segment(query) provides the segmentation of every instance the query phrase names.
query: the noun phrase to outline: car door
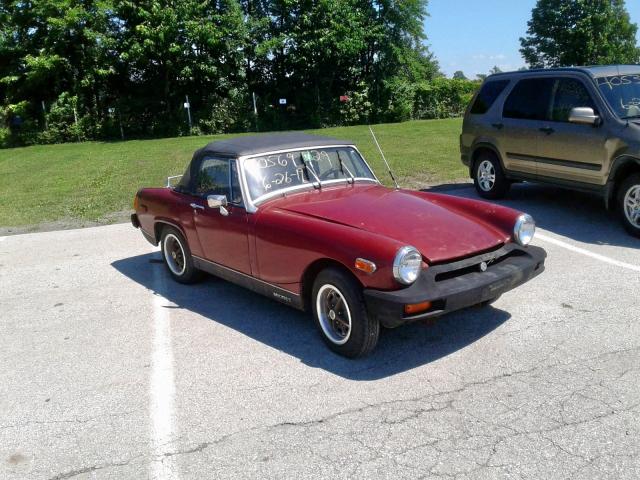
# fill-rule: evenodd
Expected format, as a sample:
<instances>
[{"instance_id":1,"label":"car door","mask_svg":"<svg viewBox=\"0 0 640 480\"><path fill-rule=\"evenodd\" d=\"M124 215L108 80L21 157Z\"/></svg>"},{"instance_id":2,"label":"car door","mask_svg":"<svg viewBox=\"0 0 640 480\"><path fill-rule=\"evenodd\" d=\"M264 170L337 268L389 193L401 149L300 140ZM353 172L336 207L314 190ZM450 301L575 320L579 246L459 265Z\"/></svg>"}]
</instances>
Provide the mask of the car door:
<instances>
[{"instance_id":1,"label":"car door","mask_svg":"<svg viewBox=\"0 0 640 480\"><path fill-rule=\"evenodd\" d=\"M246 274L251 274L248 240L248 215L244 206L238 177L237 164L235 159L205 156L201 160L193 182L193 190L194 196L192 204L195 228L206 260ZM208 195L225 195L229 204L224 208L209 208L206 199Z\"/></svg>"},{"instance_id":2,"label":"car door","mask_svg":"<svg viewBox=\"0 0 640 480\"><path fill-rule=\"evenodd\" d=\"M516 84L508 95L504 103L501 122L493 126L500 131L497 135L497 146L500 151L505 168L509 171L520 172L533 176L537 174L536 158L539 154L538 147L539 140L544 134L542 130L546 125L554 80L547 77L524 78Z\"/></svg>"},{"instance_id":3,"label":"car door","mask_svg":"<svg viewBox=\"0 0 640 480\"><path fill-rule=\"evenodd\" d=\"M553 90L549 121L545 122L546 131L540 139L538 149L538 173L540 177L586 183L599 183L604 178L601 172L607 157L607 137L606 130L598 126L569 123L569 114L573 108L584 107L592 108L598 116L602 110L601 106L594 101L594 96L582 80L576 77L556 78Z\"/></svg>"}]
</instances>

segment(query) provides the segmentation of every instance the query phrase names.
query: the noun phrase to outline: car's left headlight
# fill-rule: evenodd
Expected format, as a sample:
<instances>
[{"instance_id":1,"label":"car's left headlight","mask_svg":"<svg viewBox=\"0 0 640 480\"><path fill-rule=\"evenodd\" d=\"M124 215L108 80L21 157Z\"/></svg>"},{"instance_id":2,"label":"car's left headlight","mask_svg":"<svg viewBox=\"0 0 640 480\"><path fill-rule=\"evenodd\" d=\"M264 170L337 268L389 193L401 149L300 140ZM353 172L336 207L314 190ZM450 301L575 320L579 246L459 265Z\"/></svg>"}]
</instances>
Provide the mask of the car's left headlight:
<instances>
[{"instance_id":1,"label":"car's left headlight","mask_svg":"<svg viewBox=\"0 0 640 480\"><path fill-rule=\"evenodd\" d=\"M514 226L514 231L513 233L515 241L519 244L523 246L527 246L532 240L535 232L535 222L533 218L528 214L523 214L518 217Z\"/></svg>"},{"instance_id":2,"label":"car's left headlight","mask_svg":"<svg viewBox=\"0 0 640 480\"><path fill-rule=\"evenodd\" d=\"M419 275L422 263L422 255L415 247L409 246L404 246L398 250L393 263L393 273L396 280L405 285L410 285L416 281Z\"/></svg>"}]
</instances>

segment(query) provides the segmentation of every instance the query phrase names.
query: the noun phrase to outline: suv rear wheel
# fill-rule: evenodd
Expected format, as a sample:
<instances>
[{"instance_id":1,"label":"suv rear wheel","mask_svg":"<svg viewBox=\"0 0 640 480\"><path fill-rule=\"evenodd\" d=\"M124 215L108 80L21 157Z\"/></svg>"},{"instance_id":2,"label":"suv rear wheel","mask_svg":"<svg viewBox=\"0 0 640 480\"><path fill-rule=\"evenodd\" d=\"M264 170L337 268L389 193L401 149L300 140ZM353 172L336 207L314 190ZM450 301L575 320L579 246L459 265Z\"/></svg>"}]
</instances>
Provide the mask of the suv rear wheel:
<instances>
[{"instance_id":1,"label":"suv rear wheel","mask_svg":"<svg viewBox=\"0 0 640 480\"><path fill-rule=\"evenodd\" d=\"M487 152L480 154L474 164L473 176L475 188L480 196L487 199L496 199L503 198L509 190L510 183L505 176L498 158L492 153Z\"/></svg>"},{"instance_id":2,"label":"suv rear wheel","mask_svg":"<svg viewBox=\"0 0 640 480\"><path fill-rule=\"evenodd\" d=\"M620 186L618 190L618 208L624 225L627 231L636 237L640 237L640 173L635 173L628 177Z\"/></svg>"}]
</instances>

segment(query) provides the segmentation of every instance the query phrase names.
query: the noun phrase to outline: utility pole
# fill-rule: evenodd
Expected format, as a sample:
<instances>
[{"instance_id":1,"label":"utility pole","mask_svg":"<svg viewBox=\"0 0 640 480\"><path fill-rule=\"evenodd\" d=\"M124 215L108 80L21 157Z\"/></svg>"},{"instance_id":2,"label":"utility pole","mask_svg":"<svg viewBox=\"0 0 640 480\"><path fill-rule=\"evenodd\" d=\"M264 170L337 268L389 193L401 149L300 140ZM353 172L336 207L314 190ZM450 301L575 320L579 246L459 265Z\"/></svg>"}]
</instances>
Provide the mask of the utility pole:
<instances>
[{"instance_id":1,"label":"utility pole","mask_svg":"<svg viewBox=\"0 0 640 480\"><path fill-rule=\"evenodd\" d=\"M258 126L258 114L256 101L256 97L255 92L252 92L253 106L254 112L255 128L257 133L259 131Z\"/></svg>"},{"instance_id":2,"label":"utility pole","mask_svg":"<svg viewBox=\"0 0 640 480\"><path fill-rule=\"evenodd\" d=\"M190 109L190 105L188 95L184 95L186 100L184 104L184 107L187 111L188 117L189 131L189 135L191 135L192 129L192 121Z\"/></svg>"},{"instance_id":3,"label":"utility pole","mask_svg":"<svg viewBox=\"0 0 640 480\"><path fill-rule=\"evenodd\" d=\"M75 105L73 106L74 120L78 141L79 143L81 140L80 131L78 125L78 116L76 107Z\"/></svg>"},{"instance_id":4,"label":"utility pole","mask_svg":"<svg viewBox=\"0 0 640 480\"><path fill-rule=\"evenodd\" d=\"M41 102L44 118L44 122L45 130L48 130L48 121L46 108L44 100L41 101Z\"/></svg>"}]
</instances>

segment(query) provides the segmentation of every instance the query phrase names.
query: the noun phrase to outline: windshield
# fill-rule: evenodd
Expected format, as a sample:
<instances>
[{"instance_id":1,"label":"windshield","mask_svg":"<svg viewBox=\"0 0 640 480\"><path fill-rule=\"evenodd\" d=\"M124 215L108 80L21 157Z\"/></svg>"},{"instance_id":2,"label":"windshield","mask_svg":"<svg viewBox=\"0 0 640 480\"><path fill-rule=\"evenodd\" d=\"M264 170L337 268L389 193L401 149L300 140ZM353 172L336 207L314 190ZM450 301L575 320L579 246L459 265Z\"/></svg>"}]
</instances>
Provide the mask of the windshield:
<instances>
[{"instance_id":1,"label":"windshield","mask_svg":"<svg viewBox=\"0 0 640 480\"><path fill-rule=\"evenodd\" d=\"M266 195L283 190L307 185L319 187L328 183L341 182L352 182L358 180L377 180L365 162L355 149L351 147L331 147L296 151L249 158L244 163L244 169L251 198L255 201Z\"/></svg>"},{"instance_id":2,"label":"windshield","mask_svg":"<svg viewBox=\"0 0 640 480\"><path fill-rule=\"evenodd\" d=\"M605 98L616 114L623 119L640 117L640 73L636 74L620 75L598 78L597 81L599 87Z\"/></svg>"}]
</instances>

